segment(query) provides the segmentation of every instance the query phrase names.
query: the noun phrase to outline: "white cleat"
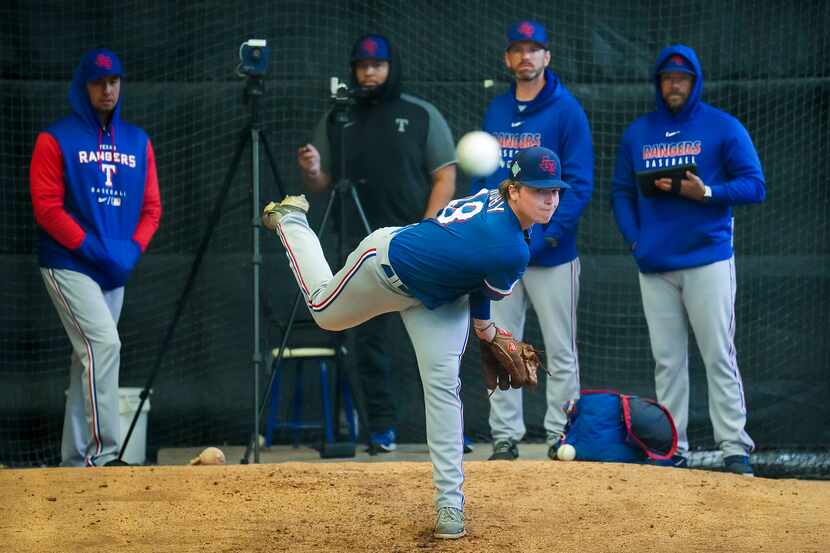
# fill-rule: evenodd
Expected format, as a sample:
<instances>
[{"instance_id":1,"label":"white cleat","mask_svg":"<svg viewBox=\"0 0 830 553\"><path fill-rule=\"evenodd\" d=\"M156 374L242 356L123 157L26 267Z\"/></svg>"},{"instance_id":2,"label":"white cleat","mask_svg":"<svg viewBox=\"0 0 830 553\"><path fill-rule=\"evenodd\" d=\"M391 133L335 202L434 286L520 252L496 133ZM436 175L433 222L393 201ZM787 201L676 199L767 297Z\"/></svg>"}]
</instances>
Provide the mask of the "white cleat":
<instances>
[{"instance_id":1,"label":"white cleat","mask_svg":"<svg viewBox=\"0 0 830 553\"><path fill-rule=\"evenodd\" d=\"M439 508L433 534L434 537L440 539L457 539L466 535L465 522L465 517L462 510L446 506Z\"/></svg>"},{"instance_id":2,"label":"white cleat","mask_svg":"<svg viewBox=\"0 0 830 553\"><path fill-rule=\"evenodd\" d=\"M307 213L309 209L309 204L304 195L287 195L280 203L270 202L264 207L262 218L262 222L265 227L272 231L276 231L277 226L281 218L288 213L295 212Z\"/></svg>"}]
</instances>

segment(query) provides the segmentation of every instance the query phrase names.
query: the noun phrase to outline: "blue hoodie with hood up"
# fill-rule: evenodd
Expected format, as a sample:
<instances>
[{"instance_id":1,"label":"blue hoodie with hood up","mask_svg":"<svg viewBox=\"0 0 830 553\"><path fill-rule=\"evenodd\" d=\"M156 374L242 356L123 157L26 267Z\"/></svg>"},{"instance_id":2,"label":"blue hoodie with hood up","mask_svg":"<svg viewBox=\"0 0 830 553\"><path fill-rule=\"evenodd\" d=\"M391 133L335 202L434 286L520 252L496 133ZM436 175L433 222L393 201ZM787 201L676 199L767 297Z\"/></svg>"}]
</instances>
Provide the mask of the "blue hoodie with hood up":
<instances>
[{"instance_id":1,"label":"blue hoodie with hood up","mask_svg":"<svg viewBox=\"0 0 830 553\"><path fill-rule=\"evenodd\" d=\"M482 186L493 190L509 177L507 165L519 150L539 146L553 150L559 156L562 166L562 179L572 187L560 193L560 204L548 224L533 224L530 235L531 266L557 266L577 258L576 237L579 218L590 200L593 188L593 148L589 123L582 107L551 70L545 68L545 87L529 102L516 101L516 83L512 84L509 91L493 99L485 114L483 130L495 136L500 141L502 157L499 168L487 178L473 180L471 193L476 193Z\"/></svg>"},{"instance_id":2,"label":"blue hoodie with hood up","mask_svg":"<svg viewBox=\"0 0 830 553\"><path fill-rule=\"evenodd\" d=\"M698 59L693 49L684 45L672 45L661 51L655 66L656 110L637 119L624 133L619 148L612 180L612 206L618 227L632 250L640 271L644 273L665 272L701 266L731 258L733 254L733 224L732 205L762 202L765 196L764 176L759 158L747 131L736 118L702 101L703 75ZM699 177L712 191L711 199L702 202L672 195L644 196L637 186L637 172L694 162ZM683 57L693 69L695 77L690 95L680 111L674 114L662 99L659 71L665 61L674 54Z\"/></svg>"},{"instance_id":3,"label":"blue hoodie with hood up","mask_svg":"<svg viewBox=\"0 0 830 553\"><path fill-rule=\"evenodd\" d=\"M88 96L87 82L106 75L121 75L121 64L112 52L101 48L86 53L74 73L69 92L69 102L73 113L54 123L38 136L30 168L30 185L35 216L39 229L39 263L41 267L71 270L85 274L107 291L124 285L142 253L147 247L159 224L161 209L153 150L147 134L141 129L122 120L120 116L121 98L117 101L108 126L102 126Z\"/></svg>"}]
</instances>

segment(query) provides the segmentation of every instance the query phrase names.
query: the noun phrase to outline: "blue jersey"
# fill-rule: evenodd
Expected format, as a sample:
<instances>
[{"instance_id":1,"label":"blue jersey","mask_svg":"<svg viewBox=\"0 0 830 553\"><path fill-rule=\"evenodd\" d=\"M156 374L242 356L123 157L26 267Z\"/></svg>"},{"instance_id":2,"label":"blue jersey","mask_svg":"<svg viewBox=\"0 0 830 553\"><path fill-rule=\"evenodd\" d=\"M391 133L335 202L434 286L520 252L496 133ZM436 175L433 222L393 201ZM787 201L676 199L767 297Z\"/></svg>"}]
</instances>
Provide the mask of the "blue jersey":
<instances>
[{"instance_id":1,"label":"blue jersey","mask_svg":"<svg viewBox=\"0 0 830 553\"><path fill-rule=\"evenodd\" d=\"M590 200L593 187L593 148L588 120L581 106L552 71L546 68L544 87L533 100L524 103L516 100L516 83L512 84L507 92L493 99L487 109L482 128L499 140L503 152L499 169L485 179L474 179L472 192L484 187L494 189L509 176L507 166L519 150L540 146L553 150L560 158L562 165L562 179L572 187L561 195L559 207L548 223L534 225L531 232L531 265L556 266L572 261L577 255L576 239L579 218Z\"/></svg>"},{"instance_id":2,"label":"blue jersey","mask_svg":"<svg viewBox=\"0 0 830 553\"><path fill-rule=\"evenodd\" d=\"M619 148L612 181L612 204L616 221L627 243L635 246L633 253L641 273L673 271L706 265L733 257L732 206L764 201L765 193L764 177L759 158L747 131L735 117L702 102L703 76L698 59L691 48L678 45L664 49L655 65L656 110L639 118L625 131ZM712 192L710 200L704 203L677 196L644 197L637 185L636 173L693 162L699 176ZM690 95L681 111L675 114L668 109L661 95L658 68L671 55L683 56L693 67L696 77Z\"/></svg>"},{"instance_id":3,"label":"blue jersey","mask_svg":"<svg viewBox=\"0 0 830 553\"><path fill-rule=\"evenodd\" d=\"M412 294L431 310L469 293L472 317L485 320L490 318L489 300L498 300L510 294L514 285L524 273L529 261L529 251L526 232L522 230L518 219L499 192L483 189L475 195L451 201L435 218L403 228L392 240L389 247L389 260L396 273Z\"/></svg>"}]
</instances>

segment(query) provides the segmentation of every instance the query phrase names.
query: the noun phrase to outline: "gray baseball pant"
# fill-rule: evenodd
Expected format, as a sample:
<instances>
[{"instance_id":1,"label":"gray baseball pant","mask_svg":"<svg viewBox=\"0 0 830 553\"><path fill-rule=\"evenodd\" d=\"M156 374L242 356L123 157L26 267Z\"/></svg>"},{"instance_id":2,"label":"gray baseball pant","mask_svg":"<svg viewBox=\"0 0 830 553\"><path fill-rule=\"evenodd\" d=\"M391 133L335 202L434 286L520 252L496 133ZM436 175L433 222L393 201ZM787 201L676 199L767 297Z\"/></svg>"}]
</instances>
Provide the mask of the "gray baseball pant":
<instances>
[{"instance_id":1,"label":"gray baseball pant","mask_svg":"<svg viewBox=\"0 0 830 553\"><path fill-rule=\"evenodd\" d=\"M294 211L282 216L276 231L286 249L286 255L312 315L320 327L329 330L342 330L353 327L379 314L396 311L400 313L415 350L424 390L427 442L433 466L433 482L436 489L435 500L436 509L447 506L463 510L463 411L460 396L460 361L466 346L470 321L468 297L464 296L455 301L430 310L409 294L389 263L388 254L389 244L399 227L380 228L367 236L349 256L341 269L334 275L325 258L318 238L310 227L304 214Z\"/></svg>"},{"instance_id":2,"label":"gray baseball pant","mask_svg":"<svg viewBox=\"0 0 830 553\"><path fill-rule=\"evenodd\" d=\"M688 345L690 324L696 338L706 370L710 417L716 443L725 456L749 454L755 444L745 430L747 412L741 375L738 368L734 341L736 280L734 258L699 267L663 273L647 274L640 273L639 280L655 365L655 382L658 401L667 407L673 416L678 432L678 453L684 455L688 452L689 444L687 435L689 395Z\"/></svg>"},{"instance_id":3,"label":"gray baseball pant","mask_svg":"<svg viewBox=\"0 0 830 553\"><path fill-rule=\"evenodd\" d=\"M69 387L66 402L62 441L62 466L100 466L118 457L120 447L119 378L120 352L121 344L117 329L117 324L123 303L124 287L104 292L96 282L84 274L69 270L41 268L41 275L72 346Z\"/></svg>"},{"instance_id":4,"label":"gray baseball pant","mask_svg":"<svg viewBox=\"0 0 830 553\"><path fill-rule=\"evenodd\" d=\"M509 331L519 339L523 339L528 304L533 306L540 324L549 374L546 384L546 411L544 422L548 446L561 438L567 421L566 406L569 401L578 399L580 388L578 355L576 342L577 308L579 293L580 262L578 258L555 267L530 266L515 287L511 295L498 302L492 302L491 309L496 325ZM523 389L512 389L506 390L497 389L490 397L490 409L489 422L493 441L513 440L517 442L522 439L526 431L523 413Z\"/></svg>"}]
</instances>

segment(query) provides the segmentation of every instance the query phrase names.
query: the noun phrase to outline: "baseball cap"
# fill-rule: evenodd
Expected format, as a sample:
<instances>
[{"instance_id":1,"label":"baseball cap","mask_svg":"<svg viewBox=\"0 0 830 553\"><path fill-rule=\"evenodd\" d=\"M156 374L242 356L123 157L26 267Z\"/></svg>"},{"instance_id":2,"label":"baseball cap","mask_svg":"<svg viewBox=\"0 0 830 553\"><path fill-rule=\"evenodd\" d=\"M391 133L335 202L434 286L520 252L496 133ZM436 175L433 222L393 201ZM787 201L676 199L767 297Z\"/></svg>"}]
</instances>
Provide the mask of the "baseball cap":
<instances>
[{"instance_id":1,"label":"baseball cap","mask_svg":"<svg viewBox=\"0 0 830 553\"><path fill-rule=\"evenodd\" d=\"M83 82L87 82L99 79L103 77L116 75L122 77L125 75L121 61L114 52L103 48L99 48L88 51L82 58L81 63L81 74Z\"/></svg>"},{"instance_id":2,"label":"baseball cap","mask_svg":"<svg viewBox=\"0 0 830 553\"><path fill-rule=\"evenodd\" d=\"M552 150L542 147L534 147L519 151L510 162L508 168L511 179L529 187L541 189L570 189L569 185L561 179L561 163L558 157Z\"/></svg>"},{"instance_id":3,"label":"baseball cap","mask_svg":"<svg viewBox=\"0 0 830 553\"><path fill-rule=\"evenodd\" d=\"M684 57L678 54L673 54L666 59L661 65L657 73L674 72L683 72L694 76L695 72L690 62Z\"/></svg>"},{"instance_id":4,"label":"baseball cap","mask_svg":"<svg viewBox=\"0 0 830 553\"><path fill-rule=\"evenodd\" d=\"M351 60L353 62L369 59L384 60L389 61L391 57L390 54L390 46L388 41L384 36L373 34L363 36L357 40L352 49Z\"/></svg>"},{"instance_id":5,"label":"baseball cap","mask_svg":"<svg viewBox=\"0 0 830 553\"><path fill-rule=\"evenodd\" d=\"M546 48L548 39L546 31L543 25L538 22L530 20L523 20L515 23L508 29L507 36L507 49L514 43L522 41L530 41L535 42Z\"/></svg>"}]
</instances>

